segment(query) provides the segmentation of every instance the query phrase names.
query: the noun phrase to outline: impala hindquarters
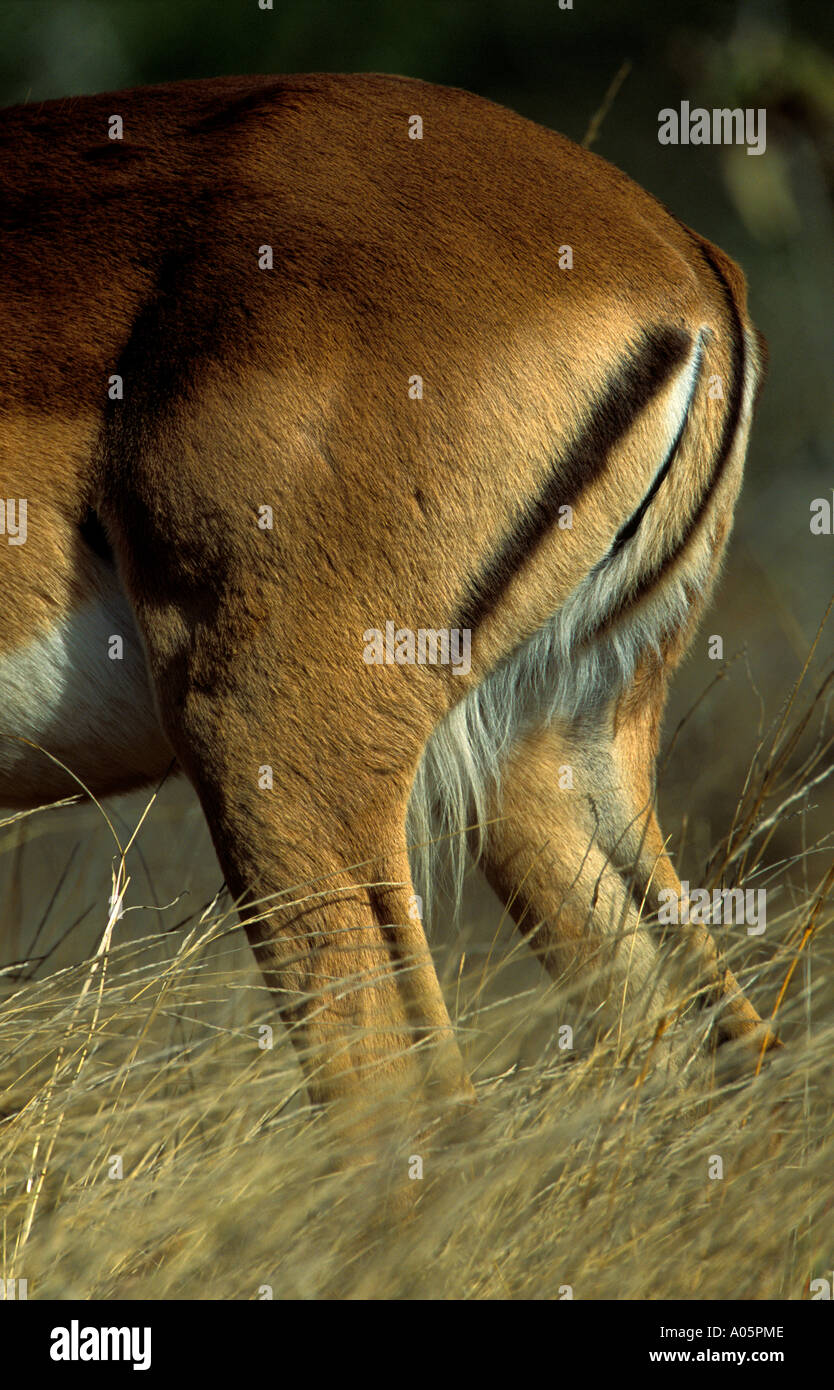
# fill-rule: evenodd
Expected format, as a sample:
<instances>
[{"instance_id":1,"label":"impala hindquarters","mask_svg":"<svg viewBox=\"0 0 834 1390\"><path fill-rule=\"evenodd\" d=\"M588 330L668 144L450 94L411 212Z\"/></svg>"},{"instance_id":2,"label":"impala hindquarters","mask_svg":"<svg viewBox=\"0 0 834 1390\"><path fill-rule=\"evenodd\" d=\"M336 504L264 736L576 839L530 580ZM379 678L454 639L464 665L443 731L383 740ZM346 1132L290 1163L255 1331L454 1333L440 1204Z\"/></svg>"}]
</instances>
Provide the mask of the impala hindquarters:
<instances>
[{"instance_id":1,"label":"impala hindquarters","mask_svg":"<svg viewBox=\"0 0 834 1390\"><path fill-rule=\"evenodd\" d=\"M75 789L58 765L32 753L21 735L46 747L100 796L161 776L174 754L199 795L230 890L250 917L246 930L301 1056L313 1099L349 1098L385 1083L457 1097L471 1092L422 928L412 917L409 843L480 821L483 869L550 970L585 957L591 986L613 1020L623 1005L671 1007L678 993L637 913L677 881L651 808L653 763L665 686L716 574L738 488L759 361L737 268L612 167L560 137L474 96L401 78L320 76L213 80L16 109L1 116L0 400L6 495L29 498L29 541L0 551L7 606L0 618L0 688L6 737L0 745L0 800L29 804ZM364 661L365 633L392 621L398 629L471 632L471 668ZM722 1002L721 1035L760 1037L763 1026L700 928L686 932L688 987ZM105 143L110 112L123 114L125 143ZM409 141L408 120L416 107L431 138ZM107 656L114 631L124 639L124 660ZM573 768L574 791L559 790L559 768Z\"/></svg>"}]
</instances>

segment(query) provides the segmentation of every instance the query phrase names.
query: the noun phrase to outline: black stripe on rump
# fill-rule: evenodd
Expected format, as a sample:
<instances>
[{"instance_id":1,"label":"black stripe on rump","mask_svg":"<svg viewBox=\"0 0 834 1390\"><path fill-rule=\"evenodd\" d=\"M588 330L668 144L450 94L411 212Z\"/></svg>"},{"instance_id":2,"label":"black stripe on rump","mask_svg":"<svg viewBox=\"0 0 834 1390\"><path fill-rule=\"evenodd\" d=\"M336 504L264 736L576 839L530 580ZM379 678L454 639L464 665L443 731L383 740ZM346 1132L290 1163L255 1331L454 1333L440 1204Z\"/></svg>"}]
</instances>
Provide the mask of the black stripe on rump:
<instances>
[{"instance_id":1,"label":"black stripe on rump","mask_svg":"<svg viewBox=\"0 0 834 1390\"><path fill-rule=\"evenodd\" d=\"M709 483L697 501L679 541L657 565L643 573L634 589L625 594L598 630L599 636L609 630L630 610L637 606L671 569L685 550L703 519L711 497L721 478L729 460L739 424L743 402L746 361L744 329L735 299L728 281L706 247L693 237L693 242L719 283L731 325L731 388L720 441L713 465Z\"/></svg>"},{"instance_id":2,"label":"black stripe on rump","mask_svg":"<svg viewBox=\"0 0 834 1390\"><path fill-rule=\"evenodd\" d=\"M603 563L613 558L636 533L650 505L670 470L681 444L695 393L698 387L703 356L703 338L699 332L696 349L696 359L694 364L692 392L685 408L679 429L671 446L648 491L632 515L619 530Z\"/></svg>"},{"instance_id":3,"label":"black stripe on rump","mask_svg":"<svg viewBox=\"0 0 834 1390\"><path fill-rule=\"evenodd\" d=\"M609 455L654 396L661 390L674 371L688 358L692 347L692 337L682 328L660 327L643 331L634 355L611 370L587 421L562 457L555 460L541 490L520 509L516 522L468 588L454 625L474 631L496 607L514 576L529 559L552 528L562 505L575 506L583 491L606 469Z\"/></svg>"}]
</instances>

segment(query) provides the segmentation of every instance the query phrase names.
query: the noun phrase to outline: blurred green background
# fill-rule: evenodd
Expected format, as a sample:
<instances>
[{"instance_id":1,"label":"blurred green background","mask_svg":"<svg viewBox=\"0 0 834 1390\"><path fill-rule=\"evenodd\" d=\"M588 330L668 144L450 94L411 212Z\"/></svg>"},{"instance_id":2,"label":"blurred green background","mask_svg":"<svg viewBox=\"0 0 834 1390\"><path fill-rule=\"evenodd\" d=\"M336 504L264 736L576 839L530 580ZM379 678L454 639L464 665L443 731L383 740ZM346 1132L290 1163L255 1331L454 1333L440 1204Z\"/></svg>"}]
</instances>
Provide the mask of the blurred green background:
<instances>
[{"instance_id":1,"label":"blurred green background","mask_svg":"<svg viewBox=\"0 0 834 1390\"><path fill-rule=\"evenodd\" d=\"M751 312L770 345L770 373L760 405L724 581L691 655L675 682L666 734L713 681L719 664L708 659L706 638L721 633L730 669L678 737L661 789L661 813L684 875L697 884L712 845L726 831L759 737L777 716L803 663L833 587L834 537L809 533L811 500L832 494L832 186L834 105L831 0L789 4L771 0L674 0L580 0L569 10L552 0L425 0L417 5L370 0L276 0L272 11L243 0L0 0L0 100L5 104L215 74L319 70L396 72L471 89L580 141L624 62L631 65L593 147L658 196L675 214L730 252L749 276ZM16 940L11 955L25 954L60 880L83 914L68 953L75 957L101 922L101 896L108 876L105 834L90 807L58 819L56 812L0 834L0 899ZM150 869L148 880L136 864L138 900L162 903L189 887L196 906L218 886L220 874L193 804L181 822L177 791L167 789L143 842ZM657 112L686 98L694 104L767 109L767 151L753 158L742 148L659 146ZM834 824L828 783L782 823L770 851L773 859L794 855ZM816 670L831 664L831 623L818 648ZM164 915L169 924L183 917L180 906Z\"/></svg>"}]
</instances>

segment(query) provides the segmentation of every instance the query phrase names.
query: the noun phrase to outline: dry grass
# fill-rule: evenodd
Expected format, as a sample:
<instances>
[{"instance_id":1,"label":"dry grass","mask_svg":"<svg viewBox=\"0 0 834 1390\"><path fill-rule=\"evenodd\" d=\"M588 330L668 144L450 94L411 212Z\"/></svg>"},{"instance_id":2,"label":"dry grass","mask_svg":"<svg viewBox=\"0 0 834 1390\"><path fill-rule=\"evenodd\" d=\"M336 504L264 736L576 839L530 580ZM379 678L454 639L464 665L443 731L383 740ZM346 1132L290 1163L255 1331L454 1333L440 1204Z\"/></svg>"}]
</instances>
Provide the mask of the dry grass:
<instances>
[{"instance_id":1,"label":"dry grass","mask_svg":"<svg viewBox=\"0 0 834 1390\"><path fill-rule=\"evenodd\" d=\"M820 679L818 696L792 700L758 746L733 825L704 868L704 886L738 872L769 889L768 929L762 941L724 927L720 944L762 1012L774 1011L787 1048L753 1083L707 1087L702 1076L678 1086L650 1065L656 1019L591 1046L579 1027L573 1052L561 1053L556 1037L571 989L544 981L500 917L487 930L481 912L469 934L438 951L446 994L481 1100L477 1124L450 1128L443 1139L395 1141L373 1163L338 1139L326 1116L309 1111L290 1044L276 1026L274 1048L259 1048L259 1026L276 1023L231 913L219 900L174 928L135 935L130 912L104 930L99 954L49 974L17 964L0 978L0 1185L3 1191L2 1275L28 1278L30 1298L257 1298L268 1285L276 1298L559 1298L569 1285L576 1298L800 1299L810 1278L830 1271L834 1240L830 1175L834 1168L834 1108L830 838L809 839L809 785L831 766L827 682ZM410 1219L389 1221L384 1195L391 1173L403 1180L413 1152L424 1154L424 1172ZM678 1025L694 1049L704 1030L704 1015L689 1007ZM769 858L773 835L791 819L796 850ZM714 1154L723 1161L723 1178L708 1176ZM123 1177L109 1176L113 1155L122 1157ZM78 909L65 902L65 923Z\"/></svg>"}]
</instances>

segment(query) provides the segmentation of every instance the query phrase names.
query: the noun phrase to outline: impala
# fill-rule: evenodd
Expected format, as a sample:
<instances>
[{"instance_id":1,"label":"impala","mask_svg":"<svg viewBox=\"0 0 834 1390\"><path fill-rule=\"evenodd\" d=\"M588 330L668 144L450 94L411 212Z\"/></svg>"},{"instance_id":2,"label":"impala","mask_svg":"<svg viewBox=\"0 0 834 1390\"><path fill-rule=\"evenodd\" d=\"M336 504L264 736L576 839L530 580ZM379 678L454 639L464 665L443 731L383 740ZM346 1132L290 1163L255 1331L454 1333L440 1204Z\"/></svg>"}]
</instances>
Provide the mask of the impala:
<instances>
[{"instance_id":1,"label":"impala","mask_svg":"<svg viewBox=\"0 0 834 1390\"><path fill-rule=\"evenodd\" d=\"M0 113L0 492L5 504L0 550L0 803L33 807L84 787L100 797L159 779L174 760L197 790L227 882L318 1101L350 1098L387 1081L458 1097L470 1088L418 914L410 858L434 872L439 841L473 855L550 973L584 969L593 1006L610 1025L624 1008L650 1008L653 1029L687 999L715 1008L717 1042L744 1039L754 1052L774 1041L701 925L677 926L685 989L648 924L662 891L681 891L653 810L653 772L664 693L717 576L736 500L764 350L746 315L744 277L730 260L605 161L507 110L467 93L396 77L320 75L206 80L17 107Z\"/></svg>"}]
</instances>

